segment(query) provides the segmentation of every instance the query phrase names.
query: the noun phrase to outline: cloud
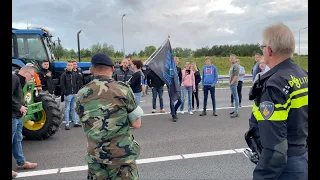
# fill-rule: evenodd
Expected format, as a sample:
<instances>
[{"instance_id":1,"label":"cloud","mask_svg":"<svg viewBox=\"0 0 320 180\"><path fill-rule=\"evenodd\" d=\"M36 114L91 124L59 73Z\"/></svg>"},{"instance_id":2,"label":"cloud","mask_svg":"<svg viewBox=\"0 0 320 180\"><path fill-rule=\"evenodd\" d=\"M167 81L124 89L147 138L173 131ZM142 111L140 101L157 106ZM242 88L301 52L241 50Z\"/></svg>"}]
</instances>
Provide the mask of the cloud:
<instances>
[{"instance_id":1,"label":"cloud","mask_svg":"<svg viewBox=\"0 0 320 180\"><path fill-rule=\"evenodd\" d=\"M116 50L122 50L122 23L121 18L123 14L126 14L123 20L125 48L126 53L137 52L149 45L159 46L165 39L170 34L172 47L184 47L194 49L209 46L227 44L261 43L261 33L264 27L273 23L282 22L289 26L295 35L296 43L296 50L298 53L298 47L299 29L308 26L308 4L307 0L292 1L284 0L273 0L269 2L261 0L202 0L202 1L190 0L97 0L92 1L86 0L30 0L26 1L20 0L13 0L13 26L20 28L24 28L27 23L33 26L44 27L52 31L55 36L60 37L62 45L67 48L77 48L76 32L82 30L80 42L82 48L88 48L93 44L98 42L102 43L104 42L113 45ZM308 51L308 30L300 30L300 52L305 55Z\"/></svg>"}]
</instances>

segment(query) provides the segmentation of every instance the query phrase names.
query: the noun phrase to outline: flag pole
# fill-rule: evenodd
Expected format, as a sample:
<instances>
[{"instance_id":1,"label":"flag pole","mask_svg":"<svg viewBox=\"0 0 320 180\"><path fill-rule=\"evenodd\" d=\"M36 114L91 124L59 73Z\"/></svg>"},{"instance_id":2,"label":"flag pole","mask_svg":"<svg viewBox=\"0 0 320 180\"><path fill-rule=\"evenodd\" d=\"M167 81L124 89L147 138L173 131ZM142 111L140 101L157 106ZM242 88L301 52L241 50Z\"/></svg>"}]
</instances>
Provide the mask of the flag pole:
<instances>
[{"instance_id":1,"label":"flag pole","mask_svg":"<svg viewBox=\"0 0 320 180\"><path fill-rule=\"evenodd\" d=\"M163 44L167 43L166 42L170 37L169 35L167 39L166 37L166 39L159 47L159 48L154 51L148 58L145 62L144 64L147 65L151 59L150 59L153 55L161 50L163 46Z\"/></svg>"}]
</instances>

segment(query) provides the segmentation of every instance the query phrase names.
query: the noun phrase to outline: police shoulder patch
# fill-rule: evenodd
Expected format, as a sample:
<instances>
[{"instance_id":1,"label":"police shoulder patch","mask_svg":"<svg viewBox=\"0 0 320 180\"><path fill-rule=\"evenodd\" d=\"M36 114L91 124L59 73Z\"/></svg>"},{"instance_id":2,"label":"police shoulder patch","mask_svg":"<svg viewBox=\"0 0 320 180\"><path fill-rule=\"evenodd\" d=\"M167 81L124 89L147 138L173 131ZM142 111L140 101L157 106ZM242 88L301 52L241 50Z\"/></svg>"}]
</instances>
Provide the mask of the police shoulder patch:
<instances>
[{"instance_id":1,"label":"police shoulder patch","mask_svg":"<svg viewBox=\"0 0 320 180\"><path fill-rule=\"evenodd\" d=\"M275 107L273 102L267 101L263 101L265 102L261 102L259 106L259 109L261 114L265 120L267 120L271 117L274 112Z\"/></svg>"}]
</instances>

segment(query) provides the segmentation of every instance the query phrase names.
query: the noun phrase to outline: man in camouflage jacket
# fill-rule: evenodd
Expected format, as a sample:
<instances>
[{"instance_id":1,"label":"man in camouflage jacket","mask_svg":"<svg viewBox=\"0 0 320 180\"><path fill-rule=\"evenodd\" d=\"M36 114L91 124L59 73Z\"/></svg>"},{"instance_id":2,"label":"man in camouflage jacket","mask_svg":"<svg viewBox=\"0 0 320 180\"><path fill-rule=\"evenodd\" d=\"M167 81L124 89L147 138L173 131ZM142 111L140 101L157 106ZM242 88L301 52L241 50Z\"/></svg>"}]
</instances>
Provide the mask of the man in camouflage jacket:
<instances>
[{"instance_id":1,"label":"man in camouflage jacket","mask_svg":"<svg viewBox=\"0 0 320 180\"><path fill-rule=\"evenodd\" d=\"M118 82L111 78L114 70L114 66L109 56L101 53L93 55L91 62L93 66L89 69L94 76L94 80L84 86L78 93L76 109L87 137L87 154L86 158L88 163L88 174L87 179L95 179L99 180L110 179L125 179L136 180L140 178L136 164L136 160L140 154L140 148L133 136L129 126L140 129L141 123L141 117L143 113L142 109L136 105L133 93L129 85L123 82Z\"/></svg>"}]
</instances>

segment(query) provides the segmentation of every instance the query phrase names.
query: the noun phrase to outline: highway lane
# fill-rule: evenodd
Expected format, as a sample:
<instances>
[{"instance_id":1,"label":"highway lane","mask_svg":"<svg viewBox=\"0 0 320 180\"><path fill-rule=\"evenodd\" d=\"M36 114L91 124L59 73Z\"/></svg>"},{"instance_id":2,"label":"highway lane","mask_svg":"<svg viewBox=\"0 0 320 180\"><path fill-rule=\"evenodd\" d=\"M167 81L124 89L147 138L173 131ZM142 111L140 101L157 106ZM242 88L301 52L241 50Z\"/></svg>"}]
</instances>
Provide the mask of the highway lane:
<instances>
[{"instance_id":1,"label":"highway lane","mask_svg":"<svg viewBox=\"0 0 320 180\"><path fill-rule=\"evenodd\" d=\"M248 127L248 119L251 111L251 107L246 107L240 108L240 116L233 119L229 117L230 107L230 90L226 89L217 89L216 92L218 112L218 117L212 116L210 110L207 116L203 117L197 115L201 112L197 112L193 115L187 114L179 115L179 121L175 123L168 114L152 115L144 116L141 129L133 129L133 133L137 141L141 147L141 154L138 163L141 179L251 179L254 166L242 153L233 150L247 147L245 142L243 136ZM86 141L82 128L73 128L69 131L65 131L62 126L62 129L49 139L44 141L23 141L23 147L25 155L29 161L34 161L40 163L36 170L28 171L22 170L20 175L30 177L20 177L19 179L86 179L85 161L84 156L86 149ZM142 102L141 105L146 113L151 112L151 95L142 98L147 102ZM247 106L253 104L249 101L244 99L243 106ZM243 88L244 94L248 92L248 88ZM72 167L73 172L64 172ZM11 168L15 168L14 158ZM204 154L198 154L196 153L211 152ZM39 170L49 170L46 172L42 172ZM45 175L40 175L40 173L49 173ZM169 104L165 99L165 104ZM187 157L195 157L190 159Z\"/></svg>"}]
</instances>

